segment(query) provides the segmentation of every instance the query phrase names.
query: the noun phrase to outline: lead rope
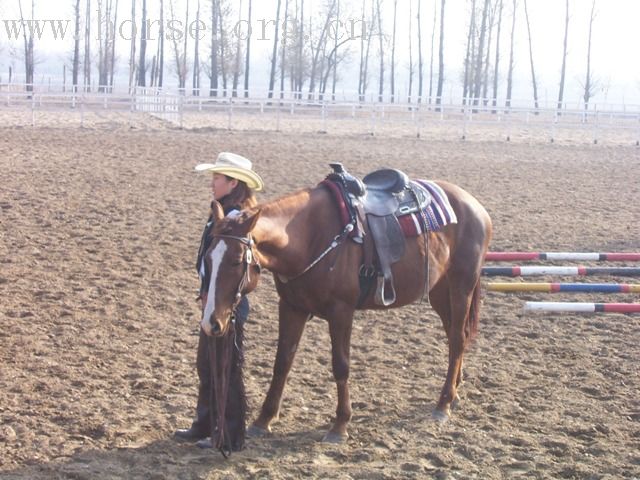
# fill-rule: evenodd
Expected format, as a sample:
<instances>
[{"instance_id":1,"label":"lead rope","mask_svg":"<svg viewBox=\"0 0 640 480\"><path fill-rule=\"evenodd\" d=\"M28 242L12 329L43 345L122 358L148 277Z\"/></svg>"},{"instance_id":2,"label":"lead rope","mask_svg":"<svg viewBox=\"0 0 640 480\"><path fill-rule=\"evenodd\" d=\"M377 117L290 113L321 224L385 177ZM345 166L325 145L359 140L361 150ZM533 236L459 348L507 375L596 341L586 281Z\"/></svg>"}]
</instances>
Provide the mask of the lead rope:
<instances>
[{"instance_id":1,"label":"lead rope","mask_svg":"<svg viewBox=\"0 0 640 480\"><path fill-rule=\"evenodd\" d=\"M212 431L212 445L219 450L225 459L231 455L231 447L225 447L225 436L227 435L225 422L227 397L229 388L230 376L229 348L230 340L229 335L222 338L222 350L220 356L218 353L216 338L209 336L209 350L211 367L214 381L215 399L217 417L216 421L217 425L217 434L214 436ZM221 365L218 365L218 357L220 357Z\"/></svg>"}]
</instances>

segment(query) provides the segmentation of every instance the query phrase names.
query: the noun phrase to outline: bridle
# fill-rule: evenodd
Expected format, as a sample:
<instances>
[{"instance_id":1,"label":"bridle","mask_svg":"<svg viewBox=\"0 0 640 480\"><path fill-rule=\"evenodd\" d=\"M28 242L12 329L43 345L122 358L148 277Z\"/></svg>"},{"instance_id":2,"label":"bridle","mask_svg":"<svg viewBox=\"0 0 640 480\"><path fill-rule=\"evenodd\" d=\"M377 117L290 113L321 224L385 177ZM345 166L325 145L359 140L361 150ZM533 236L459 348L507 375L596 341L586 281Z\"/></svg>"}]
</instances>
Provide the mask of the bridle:
<instances>
[{"instance_id":1,"label":"bridle","mask_svg":"<svg viewBox=\"0 0 640 480\"><path fill-rule=\"evenodd\" d=\"M253 238L250 234L246 236L238 236L223 234L214 234L212 238L231 239L239 242L244 246L243 261L243 272L242 277L237 288L232 307L232 322L235 322L235 310L242 298L242 291L250 282L250 267L253 263L260 272L261 266L253 250L255 246L255 242Z\"/></svg>"}]
</instances>

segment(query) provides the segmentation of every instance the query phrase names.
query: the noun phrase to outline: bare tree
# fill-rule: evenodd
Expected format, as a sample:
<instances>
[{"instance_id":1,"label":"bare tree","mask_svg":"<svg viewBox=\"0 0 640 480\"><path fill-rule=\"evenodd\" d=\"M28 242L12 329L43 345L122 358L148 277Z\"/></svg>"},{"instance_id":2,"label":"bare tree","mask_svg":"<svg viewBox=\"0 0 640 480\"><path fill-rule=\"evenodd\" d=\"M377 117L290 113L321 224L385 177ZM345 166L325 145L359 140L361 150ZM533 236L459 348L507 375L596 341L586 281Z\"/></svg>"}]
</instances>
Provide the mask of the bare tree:
<instances>
[{"instance_id":1,"label":"bare tree","mask_svg":"<svg viewBox=\"0 0 640 480\"><path fill-rule=\"evenodd\" d=\"M507 79L507 84L506 99L505 106L507 109L511 107L511 102L513 81L514 61L514 48L515 28L516 22L517 0L513 0L512 23L510 43L510 51L508 72Z\"/></svg>"},{"instance_id":2,"label":"bare tree","mask_svg":"<svg viewBox=\"0 0 640 480\"><path fill-rule=\"evenodd\" d=\"M109 64L108 68L109 72L109 78L108 83L111 91L112 91L114 82L115 62L116 56L115 52L116 34L115 30L117 23L118 8L119 0L116 0L115 8L113 14L113 28L111 32L111 42L110 46L111 48L111 52L109 58Z\"/></svg>"},{"instance_id":3,"label":"bare tree","mask_svg":"<svg viewBox=\"0 0 640 480\"><path fill-rule=\"evenodd\" d=\"M189 24L189 0L186 0L186 8L184 25L185 27L184 35L182 63L181 68L180 83L179 87L182 92L184 92L186 88L186 82L188 70L187 63L188 39L189 35L187 31L187 27Z\"/></svg>"},{"instance_id":4,"label":"bare tree","mask_svg":"<svg viewBox=\"0 0 640 480\"><path fill-rule=\"evenodd\" d=\"M587 66L585 80L583 87L584 110L587 111L589 102L596 90L597 86L592 74L591 67L591 55L592 39L593 25L596 14L595 5L596 7L596 0L593 0L589 22L588 44L587 55Z\"/></svg>"},{"instance_id":5,"label":"bare tree","mask_svg":"<svg viewBox=\"0 0 640 480\"><path fill-rule=\"evenodd\" d=\"M299 22L300 26L299 35L297 42L297 59L296 63L297 67L297 77L296 81L295 90L297 93L297 98L300 99L302 98L302 91L304 72L303 64L304 44L305 33L304 26L305 19L304 14L304 0L300 0L300 17Z\"/></svg>"},{"instance_id":6,"label":"bare tree","mask_svg":"<svg viewBox=\"0 0 640 480\"><path fill-rule=\"evenodd\" d=\"M312 36L310 34L310 42L312 58L309 87L309 98L310 100L315 89L318 74L318 70L321 70L320 60L321 61L327 60L325 56L320 57L322 52L326 53L326 49L331 19L334 13L336 5L336 0L332 0L332 3L328 6L324 22L319 36L316 43L314 44ZM319 78L322 79L322 72L320 72Z\"/></svg>"},{"instance_id":7,"label":"bare tree","mask_svg":"<svg viewBox=\"0 0 640 480\"><path fill-rule=\"evenodd\" d=\"M239 81L240 72L241 66L240 67L241 53L241 42L240 35L237 28L235 32L236 40L236 46L234 62L233 71L232 96L237 98L237 92ZM239 0L238 14L239 16L238 23L235 25L238 29L242 18L242 0Z\"/></svg>"},{"instance_id":8,"label":"bare tree","mask_svg":"<svg viewBox=\"0 0 640 480\"><path fill-rule=\"evenodd\" d=\"M360 52L359 75L358 89L359 99L360 103L364 100L363 95L364 95L363 90L364 67L365 63L365 41L366 33L368 30L365 25L366 25L366 13L365 15L366 7L366 0L362 0L361 22L362 30L360 37Z\"/></svg>"},{"instance_id":9,"label":"bare tree","mask_svg":"<svg viewBox=\"0 0 640 480\"><path fill-rule=\"evenodd\" d=\"M499 4L498 15L497 35L496 42L496 49L494 69L493 82L493 96L492 94L493 102L492 104L495 108L497 105L497 98L498 84L499 72L500 50L501 31L503 8L503 0L500 0ZM493 113L496 113L494 109Z\"/></svg>"},{"instance_id":10,"label":"bare tree","mask_svg":"<svg viewBox=\"0 0 640 480\"><path fill-rule=\"evenodd\" d=\"M112 84L114 62L112 57L115 52L114 48L115 40L115 26L116 18L111 15L117 15L117 11L114 12L113 0L97 0L98 12L98 88L100 92L109 91L109 85ZM115 7L117 10L117 1Z\"/></svg>"},{"instance_id":11,"label":"bare tree","mask_svg":"<svg viewBox=\"0 0 640 480\"><path fill-rule=\"evenodd\" d=\"M72 79L73 91L76 92L78 83L79 71L80 57L80 0L76 0L74 9L75 23L74 50L72 64Z\"/></svg>"},{"instance_id":12,"label":"bare tree","mask_svg":"<svg viewBox=\"0 0 640 480\"><path fill-rule=\"evenodd\" d=\"M273 98L273 91L275 84L275 77L277 57L278 48L279 30L280 16L281 4L281 0L278 0L276 13L275 34L272 53L270 74L268 94L268 98ZM282 92L282 86L281 89Z\"/></svg>"},{"instance_id":13,"label":"bare tree","mask_svg":"<svg viewBox=\"0 0 640 480\"><path fill-rule=\"evenodd\" d=\"M563 99L565 82L566 66L567 53L568 37L569 15L569 0L566 0L565 28L563 47L563 52L559 90L557 108L559 115L563 104Z\"/></svg>"},{"instance_id":14,"label":"bare tree","mask_svg":"<svg viewBox=\"0 0 640 480\"><path fill-rule=\"evenodd\" d=\"M440 31L439 54L439 67L436 104L440 105L442 101L443 88L444 82L444 28L445 10L445 6L446 0L441 0L440 23Z\"/></svg>"},{"instance_id":15,"label":"bare tree","mask_svg":"<svg viewBox=\"0 0 640 480\"><path fill-rule=\"evenodd\" d=\"M211 35L210 56L209 72L210 78L210 91L209 96L216 97L218 93L218 31L217 31L219 11L219 4L217 0L211 0L211 27L212 31Z\"/></svg>"},{"instance_id":16,"label":"bare tree","mask_svg":"<svg viewBox=\"0 0 640 480\"><path fill-rule=\"evenodd\" d=\"M23 27L24 52L25 72L25 82L27 91L33 91L34 73L34 44L33 31L30 31L29 36L27 36L26 31L27 29ZM18 0L21 24L24 26L25 24L21 0ZM31 18L34 18L35 5L34 0L31 1Z\"/></svg>"},{"instance_id":17,"label":"bare tree","mask_svg":"<svg viewBox=\"0 0 640 480\"><path fill-rule=\"evenodd\" d=\"M535 73L533 57L532 40L531 31L528 13L527 4L527 0L524 0L524 5L526 22L528 34L529 45L530 63L532 79L532 83L534 99L535 109L537 115L539 106L538 101L537 85Z\"/></svg>"},{"instance_id":18,"label":"bare tree","mask_svg":"<svg viewBox=\"0 0 640 480\"><path fill-rule=\"evenodd\" d=\"M285 75L286 70L287 56L288 51L287 48L287 42L288 36L285 34L283 38L280 57L280 99L284 99L284 88L286 73ZM285 0L285 9L283 23L285 26L288 24L289 14L289 0Z\"/></svg>"},{"instance_id":19,"label":"bare tree","mask_svg":"<svg viewBox=\"0 0 640 480\"><path fill-rule=\"evenodd\" d=\"M493 29L495 22L495 18L497 10L497 4L498 0L495 0L495 5L490 6L488 27L487 47L486 49L485 60L483 69L482 92L483 106L488 105L488 94L489 76L491 52Z\"/></svg>"},{"instance_id":20,"label":"bare tree","mask_svg":"<svg viewBox=\"0 0 640 480\"><path fill-rule=\"evenodd\" d=\"M434 1L434 8L432 28L431 42L430 53L430 60L429 83L429 94L428 92L429 100L429 104L431 104L433 95L433 86L434 58L435 38L437 15L437 3L438 2Z\"/></svg>"},{"instance_id":21,"label":"bare tree","mask_svg":"<svg viewBox=\"0 0 640 480\"><path fill-rule=\"evenodd\" d=\"M219 70L222 80L222 94L226 97L229 92L228 84L229 77L233 75L236 70L240 70L241 64L238 57L242 54L237 52L238 44L233 42L235 27L237 22L234 18L235 14L232 1L228 0L218 0L218 26L219 36L218 40L219 52Z\"/></svg>"},{"instance_id":22,"label":"bare tree","mask_svg":"<svg viewBox=\"0 0 640 480\"><path fill-rule=\"evenodd\" d=\"M140 48L138 68L138 86L146 86L146 56L147 36L147 32L146 28L147 24L147 11L146 0L142 0L142 10L141 27Z\"/></svg>"},{"instance_id":23,"label":"bare tree","mask_svg":"<svg viewBox=\"0 0 640 480\"><path fill-rule=\"evenodd\" d=\"M165 39L164 24L164 0L160 0L160 24L158 46L158 66L156 72L157 72L158 80L157 84L159 88L163 88L164 61L164 43Z\"/></svg>"},{"instance_id":24,"label":"bare tree","mask_svg":"<svg viewBox=\"0 0 640 480\"><path fill-rule=\"evenodd\" d=\"M464 64L463 85L463 90L462 101L463 105L466 105L470 92L472 84L473 71L472 58L475 53L475 28L476 24L475 15L476 11L475 0L472 0L469 27L467 37L467 44Z\"/></svg>"},{"instance_id":25,"label":"bare tree","mask_svg":"<svg viewBox=\"0 0 640 480\"><path fill-rule=\"evenodd\" d=\"M91 78L91 0L86 0L85 19L84 44L83 78L84 91L86 92L90 90Z\"/></svg>"},{"instance_id":26,"label":"bare tree","mask_svg":"<svg viewBox=\"0 0 640 480\"><path fill-rule=\"evenodd\" d=\"M176 73L178 77L179 89L183 95L185 91L187 74L187 41L188 35L184 34L184 41L182 49L179 44L178 41L182 39L181 35L185 32L173 30L171 34L171 40L173 44L175 65ZM173 4L173 0L169 0L170 14L170 19L172 22L176 22L176 17ZM189 3L187 0L186 5L186 20L184 25L188 25L189 11Z\"/></svg>"},{"instance_id":27,"label":"bare tree","mask_svg":"<svg viewBox=\"0 0 640 480\"><path fill-rule=\"evenodd\" d=\"M393 17L393 28L392 39L391 62L390 89L391 89L391 102L394 103L395 99L395 59L396 37L397 15L397 0L394 0Z\"/></svg>"},{"instance_id":28,"label":"bare tree","mask_svg":"<svg viewBox=\"0 0 640 480\"><path fill-rule=\"evenodd\" d=\"M192 94L196 96L200 95L200 69L199 48L199 44L200 36L199 32L200 18L200 0L198 0L197 4L196 19L196 33L194 41L194 58L193 62L192 83Z\"/></svg>"},{"instance_id":29,"label":"bare tree","mask_svg":"<svg viewBox=\"0 0 640 480\"><path fill-rule=\"evenodd\" d=\"M423 63L422 32L421 9L422 0L417 0L417 25L418 47L418 103L422 103L423 89Z\"/></svg>"},{"instance_id":30,"label":"bare tree","mask_svg":"<svg viewBox=\"0 0 640 480\"><path fill-rule=\"evenodd\" d=\"M473 96L473 104L474 106L478 105L479 98L481 93L481 82L483 67L484 56L483 51L485 43L485 38L487 30L487 19L490 2L489 0L485 0L482 12L482 19L480 29L480 35L478 43L478 49L474 65Z\"/></svg>"},{"instance_id":31,"label":"bare tree","mask_svg":"<svg viewBox=\"0 0 640 480\"><path fill-rule=\"evenodd\" d=\"M379 73L379 78L378 101L383 103L384 81L384 73L385 69L384 60L384 32L382 26L382 15L381 8L383 0L376 0L377 12L378 31L379 43L379 56L380 60Z\"/></svg>"},{"instance_id":32,"label":"bare tree","mask_svg":"<svg viewBox=\"0 0 640 480\"><path fill-rule=\"evenodd\" d=\"M132 0L131 11L131 21L132 29L130 49L129 72L129 90L131 94L133 88L133 84L135 76L136 64L135 60L136 54L136 35L134 34L135 30L136 20L135 22L136 4L136 0Z\"/></svg>"},{"instance_id":33,"label":"bare tree","mask_svg":"<svg viewBox=\"0 0 640 480\"><path fill-rule=\"evenodd\" d=\"M339 37L338 33L339 23L336 21L334 49L335 50L333 58L337 60L333 62L333 69L332 92L332 100L335 101L335 97L337 82L337 70L338 60L337 62L339 45L338 41ZM337 3L337 12L336 17L339 21L340 17L340 1L338 0Z\"/></svg>"},{"instance_id":34,"label":"bare tree","mask_svg":"<svg viewBox=\"0 0 640 480\"><path fill-rule=\"evenodd\" d=\"M413 0L409 0L409 63L409 78L408 93L407 102L411 104L412 98L412 93L414 72L413 55L413 44L412 46L413 38L412 34L413 14L413 10L412 8Z\"/></svg>"},{"instance_id":35,"label":"bare tree","mask_svg":"<svg viewBox=\"0 0 640 480\"><path fill-rule=\"evenodd\" d=\"M363 40L366 36L366 49L362 49L361 62L361 72L360 81L359 98L360 102L364 102L369 80L369 74L368 67L370 55L371 42L374 34L373 27L376 22L376 17L374 0L371 0L371 26L363 35ZM364 6L365 6L363 1L363 26L365 15Z\"/></svg>"},{"instance_id":36,"label":"bare tree","mask_svg":"<svg viewBox=\"0 0 640 480\"><path fill-rule=\"evenodd\" d=\"M336 71L338 65L348 57L349 53L348 49L340 50L340 54L338 53L340 48L351 39L347 38L335 45L326 57L327 61L327 67L324 72L321 82L321 86L320 90L321 94L321 98L324 98L328 81L328 78L331 73Z\"/></svg>"},{"instance_id":37,"label":"bare tree","mask_svg":"<svg viewBox=\"0 0 640 480\"><path fill-rule=\"evenodd\" d=\"M246 45L245 60L244 83L244 97L247 98L249 97L249 85L250 63L250 57L251 35L251 27L250 29L252 18L252 0L249 0L248 9L248 20L249 30L247 34Z\"/></svg>"}]
</instances>

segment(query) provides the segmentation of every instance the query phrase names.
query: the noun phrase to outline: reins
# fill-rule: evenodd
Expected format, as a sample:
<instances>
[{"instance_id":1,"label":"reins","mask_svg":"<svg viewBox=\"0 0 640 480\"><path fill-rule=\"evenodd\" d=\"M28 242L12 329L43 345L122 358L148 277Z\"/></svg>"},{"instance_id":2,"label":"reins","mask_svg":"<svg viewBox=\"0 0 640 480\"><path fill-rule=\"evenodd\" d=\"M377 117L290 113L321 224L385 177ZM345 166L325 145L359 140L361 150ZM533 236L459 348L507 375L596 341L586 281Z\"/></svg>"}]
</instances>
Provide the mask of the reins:
<instances>
[{"instance_id":1,"label":"reins","mask_svg":"<svg viewBox=\"0 0 640 480\"><path fill-rule=\"evenodd\" d=\"M217 364L218 354L216 342L217 338L209 337L209 351L211 367L211 373L213 377L213 386L215 390L215 400L217 416L217 436L214 438L212 434L212 446L219 450L225 459L231 455L231 445L225 447L225 436L227 436L225 421L227 398L230 384L231 354L229 332L222 339L221 365L218 371Z\"/></svg>"}]
</instances>

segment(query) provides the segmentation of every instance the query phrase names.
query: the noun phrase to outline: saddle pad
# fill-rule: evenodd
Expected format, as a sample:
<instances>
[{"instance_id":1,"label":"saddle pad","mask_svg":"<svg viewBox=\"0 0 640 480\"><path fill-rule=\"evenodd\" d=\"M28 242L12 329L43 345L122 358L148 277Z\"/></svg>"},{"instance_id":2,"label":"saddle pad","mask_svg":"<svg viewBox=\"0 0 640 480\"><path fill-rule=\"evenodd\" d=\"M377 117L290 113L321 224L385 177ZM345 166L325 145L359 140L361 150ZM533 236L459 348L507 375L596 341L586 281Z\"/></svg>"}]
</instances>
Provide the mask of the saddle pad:
<instances>
[{"instance_id":1,"label":"saddle pad","mask_svg":"<svg viewBox=\"0 0 640 480\"><path fill-rule=\"evenodd\" d=\"M399 222L406 237L418 236L426 230L433 232L439 231L447 225L457 223L457 217L450 203L446 194L441 187L433 182L424 180L417 180L414 182L425 188L431 195L432 201L420 214L414 213L398 217Z\"/></svg>"},{"instance_id":2,"label":"saddle pad","mask_svg":"<svg viewBox=\"0 0 640 480\"><path fill-rule=\"evenodd\" d=\"M337 205L339 212L341 220L343 226L346 226L350 221L350 215L346 204L344 198L344 194L339 185L332 181L325 179L318 184L325 186L332 194L332 196ZM353 236L356 231L352 231L349 236Z\"/></svg>"}]
</instances>

